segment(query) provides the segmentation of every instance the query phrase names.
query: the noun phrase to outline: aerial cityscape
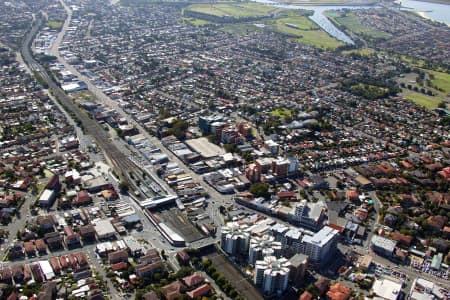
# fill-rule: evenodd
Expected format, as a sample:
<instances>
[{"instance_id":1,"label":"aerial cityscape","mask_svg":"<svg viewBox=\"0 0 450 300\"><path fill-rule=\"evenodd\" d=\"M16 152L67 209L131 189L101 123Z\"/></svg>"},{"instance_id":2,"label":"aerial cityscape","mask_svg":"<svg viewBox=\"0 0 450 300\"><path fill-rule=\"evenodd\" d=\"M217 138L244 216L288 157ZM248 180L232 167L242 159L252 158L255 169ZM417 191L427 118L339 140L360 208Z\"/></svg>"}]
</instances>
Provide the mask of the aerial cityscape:
<instances>
[{"instance_id":1,"label":"aerial cityscape","mask_svg":"<svg viewBox=\"0 0 450 300\"><path fill-rule=\"evenodd\" d=\"M450 0L442 0L100 0L0 0L0 300L200 299L204 300L327 299L450 300Z\"/></svg>"}]
</instances>

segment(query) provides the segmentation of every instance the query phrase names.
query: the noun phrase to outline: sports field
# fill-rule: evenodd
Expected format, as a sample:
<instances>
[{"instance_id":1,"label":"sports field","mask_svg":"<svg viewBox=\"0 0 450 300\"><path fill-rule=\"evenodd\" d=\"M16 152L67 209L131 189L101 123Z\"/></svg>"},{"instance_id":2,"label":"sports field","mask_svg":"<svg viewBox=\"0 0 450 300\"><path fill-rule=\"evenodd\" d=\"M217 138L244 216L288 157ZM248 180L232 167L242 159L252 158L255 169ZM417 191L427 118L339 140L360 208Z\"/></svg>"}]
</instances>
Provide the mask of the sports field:
<instances>
[{"instance_id":1,"label":"sports field","mask_svg":"<svg viewBox=\"0 0 450 300\"><path fill-rule=\"evenodd\" d=\"M407 93L403 96L407 99L417 104L425 107L429 109L432 109L437 108L441 100L440 100L436 98L421 94L422 93L410 92L412 93Z\"/></svg>"},{"instance_id":2,"label":"sports field","mask_svg":"<svg viewBox=\"0 0 450 300\"><path fill-rule=\"evenodd\" d=\"M276 7L263 5L256 3L231 3L229 4L194 4L187 7L184 11L188 11L201 13L217 17L232 17L238 19L243 18L260 17L269 16L272 12L276 10Z\"/></svg>"},{"instance_id":3,"label":"sports field","mask_svg":"<svg viewBox=\"0 0 450 300\"><path fill-rule=\"evenodd\" d=\"M438 89L445 93L450 93L450 74L446 73L433 71L429 70L422 70L433 76L429 76L433 87Z\"/></svg>"},{"instance_id":4,"label":"sports field","mask_svg":"<svg viewBox=\"0 0 450 300\"><path fill-rule=\"evenodd\" d=\"M335 39L319 28L318 25L308 18L304 16L293 16L286 18L280 18L269 22L273 27L275 31L276 31L294 36L298 42L311 46L322 48L334 49L344 44L343 43Z\"/></svg>"},{"instance_id":5,"label":"sports field","mask_svg":"<svg viewBox=\"0 0 450 300\"><path fill-rule=\"evenodd\" d=\"M344 16L335 16L333 12L328 13L329 17L345 29L352 32L365 38L376 40L379 39L386 39L391 37L391 35L385 32L378 30L373 29L362 23L360 21L358 18L351 14L347 14Z\"/></svg>"}]
</instances>

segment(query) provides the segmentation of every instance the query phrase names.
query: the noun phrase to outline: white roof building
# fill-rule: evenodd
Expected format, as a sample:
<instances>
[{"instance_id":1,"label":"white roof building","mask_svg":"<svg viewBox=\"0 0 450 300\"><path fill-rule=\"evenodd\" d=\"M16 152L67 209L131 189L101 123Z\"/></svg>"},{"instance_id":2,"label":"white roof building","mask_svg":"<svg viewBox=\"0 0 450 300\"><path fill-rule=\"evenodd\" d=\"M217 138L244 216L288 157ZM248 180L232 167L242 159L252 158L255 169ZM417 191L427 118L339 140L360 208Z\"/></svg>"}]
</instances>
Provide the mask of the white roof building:
<instances>
[{"instance_id":1,"label":"white roof building","mask_svg":"<svg viewBox=\"0 0 450 300\"><path fill-rule=\"evenodd\" d=\"M221 228L221 245L225 252L232 255L247 253L249 245L250 234L249 233L249 226L235 222L230 222Z\"/></svg>"},{"instance_id":2,"label":"white roof building","mask_svg":"<svg viewBox=\"0 0 450 300\"><path fill-rule=\"evenodd\" d=\"M248 264L255 264L256 260L260 260L267 256L271 256L280 257L282 250L282 246L281 242L275 241L275 238L273 236L265 235L261 237L256 236L251 238L249 248L249 253Z\"/></svg>"},{"instance_id":3,"label":"white roof building","mask_svg":"<svg viewBox=\"0 0 450 300\"><path fill-rule=\"evenodd\" d=\"M335 229L328 226L325 226L318 232L313 235L304 235L302 242L302 253L308 255L313 262L320 263L325 263L330 257L336 249L339 232Z\"/></svg>"},{"instance_id":4,"label":"white roof building","mask_svg":"<svg viewBox=\"0 0 450 300\"><path fill-rule=\"evenodd\" d=\"M40 261L38 262L46 280L50 280L54 278L55 276L54 272L53 271L53 267L52 269L50 262L46 260L42 261Z\"/></svg>"},{"instance_id":5,"label":"white roof building","mask_svg":"<svg viewBox=\"0 0 450 300\"><path fill-rule=\"evenodd\" d=\"M382 298L390 300L394 300L398 299L399 296L401 291L402 285L401 283L390 279L384 278L380 278L382 279L376 279L373 285L372 289L375 295L376 295Z\"/></svg>"},{"instance_id":6,"label":"white roof building","mask_svg":"<svg viewBox=\"0 0 450 300\"><path fill-rule=\"evenodd\" d=\"M440 287L433 282L426 280L422 278L416 278L414 281L410 292L409 299L414 300L426 300L443 299L444 297L443 293L441 291L441 287Z\"/></svg>"},{"instance_id":7,"label":"white roof building","mask_svg":"<svg viewBox=\"0 0 450 300\"><path fill-rule=\"evenodd\" d=\"M261 286L265 294L270 295L277 293L281 293L285 291L287 287L289 278L290 269L290 265L289 261L285 258L279 258L279 259L274 256L267 256L262 260L257 260L255 264L254 282L257 286Z\"/></svg>"},{"instance_id":8,"label":"white roof building","mask_svg":"<svg viewBox=\"0 0 450 300\"><path fill-rule=\"evenodd\" d=\"M100 220L96 222L95 221L94 228L99 239L102 239L107 238L113 236L116 232L116 231L112 224L110 220L106 219L107 220Z\"/></svg>"}]
</instances>

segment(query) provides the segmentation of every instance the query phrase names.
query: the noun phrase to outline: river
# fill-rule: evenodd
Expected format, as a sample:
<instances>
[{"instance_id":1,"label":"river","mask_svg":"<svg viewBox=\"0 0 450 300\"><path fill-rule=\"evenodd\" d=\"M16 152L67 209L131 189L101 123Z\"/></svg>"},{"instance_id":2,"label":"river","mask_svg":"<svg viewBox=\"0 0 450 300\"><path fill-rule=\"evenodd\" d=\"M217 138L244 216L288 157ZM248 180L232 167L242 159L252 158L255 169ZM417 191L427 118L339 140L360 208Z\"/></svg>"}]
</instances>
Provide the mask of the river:
<instances>
[{"instance_id":1,"label":"river","mask_svg":"<svg viewBox=\"0 0 450 300\"><path fill-rule=\"evenodd\" d=\"M437 3L417 1L413 0L401 0L402 9L415 11L419 13L424 17L432 20L442 22L450 26L450 5L448 4Z\"/></svg>"},{"instance_id":2,"label":"river","mask_svg":"<svg viewBox=\"0 0 450 300\"><path fill-rule=\"evenodd\" d=\"M323 6L283 4L270 0L253 0L256 2L283 8L313 10L314 14L309 18L319 25L321 28L336 39L348 44L354 44L350 37L340 30L324 15L324 11L330 10L349 9L368 9L378 7L376 6L360 6L338 5ZM450 22L450 5L436 3L416 1L414 0L402 0L402 5L415 11L422 12L423 16L431 19L449 24Z\"/></svg>"}]
</instances>

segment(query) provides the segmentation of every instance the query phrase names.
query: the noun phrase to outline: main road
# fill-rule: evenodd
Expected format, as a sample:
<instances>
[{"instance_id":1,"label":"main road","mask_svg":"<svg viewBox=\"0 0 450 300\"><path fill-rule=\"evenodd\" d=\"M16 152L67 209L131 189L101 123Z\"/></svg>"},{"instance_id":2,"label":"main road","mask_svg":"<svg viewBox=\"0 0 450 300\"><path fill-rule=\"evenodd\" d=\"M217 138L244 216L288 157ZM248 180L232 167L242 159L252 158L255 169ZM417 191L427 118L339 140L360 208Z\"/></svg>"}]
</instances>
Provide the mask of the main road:
<instances>
[{"instance_id":1,"label":"main road","mask_svg":"<svg viewBox=\"0 0 450 300\"><path fill-rule=\"evenodd\" d=\"M181 160L166 148L164 147L159 139L149 134L139 123L132 120L130 116L119 106L117 102L113 100L100 89L90 82L90 79L82 74L73 66L69 64L59 52L59 47L62 41L66 31L70 24L72 13L71 9L61 0L61 2L66 11L67 18L61 30L50 51L51 54L57 57L60 63L80 80L84 81L87 85L88 89L95 97L106 105L116 110L121 116L126 118L154 145L160 149L173 161L196 181L200 183L214 200L209 203L207 210L212 217L216 216L220 205L232 204L231 196L225 196L219 193L213 188L204 182L202 177L194 172ZM214 218L219 231L222 224L221 218Z\"/></svg>"},{"instance_id":2,"label":"main road","mask_svg":"<svg viewBox=\"0 0 450 300\"><path fill-rule=\"evenodd\" d=\"M92 136L112 163L117 174L121 177L127 179L130 173L135 173L137 166L115 146L115 144L111 142L109 134L95 121L88 116L87 113L80 109L73 101L60 87L52 76L48 74L47 70L39 63L35 60L32 54L31 49L32 42L42 24L43 20L43 16L37 16L32 28L25 37L21 50L22 58L30 70L36 73L48 84L48 88L59 101L66 111L74 115L80 122L85 131Z\"/></svg>"}]
</instances>

